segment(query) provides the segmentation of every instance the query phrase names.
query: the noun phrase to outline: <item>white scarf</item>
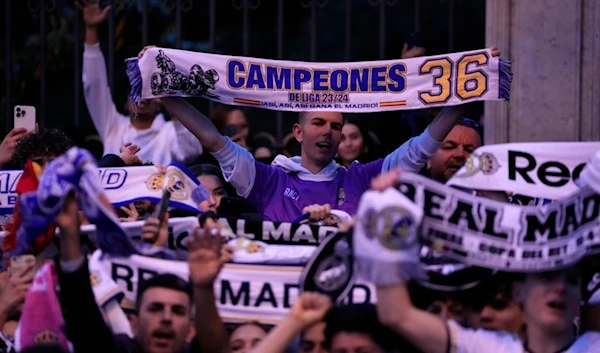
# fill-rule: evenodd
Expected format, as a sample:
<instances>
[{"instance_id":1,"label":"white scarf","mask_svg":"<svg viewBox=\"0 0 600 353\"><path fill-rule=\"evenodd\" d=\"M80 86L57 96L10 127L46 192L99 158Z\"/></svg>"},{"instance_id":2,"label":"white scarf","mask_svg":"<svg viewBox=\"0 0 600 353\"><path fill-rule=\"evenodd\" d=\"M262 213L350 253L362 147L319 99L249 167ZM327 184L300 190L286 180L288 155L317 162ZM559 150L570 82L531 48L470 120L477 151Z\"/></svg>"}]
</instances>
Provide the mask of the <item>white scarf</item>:
<instances>
[{"instance_id":1,"label":"white scarf","mask_svg":"<svg viewBox=\"0 0 600 353\"><path fill-rule=\"evenodd\" d=\"M149 48L140 59L132 58L127 61L127 73L132 87L131 94L132 101L169 96L199 96L224 104L243 105L283 111L313 111L366 112L408 109L412 110L440 106L461 104L481 100L508 100L512 76L509 63L491 55L490 49L426 57L370 62L338 63L317 63L285 61L220 55L163 48Z\"/></svg>"},{"instance_id":2,"label":"white scarf","mask_svg":"<svg viewBox=\"0 0 600 353\"><path fill-rule=\"evenodd\" d=\"M178 163L171 163L166 170L166 174L161 174L155 166L149 166L114 168L98 168L101 181L107 199L116 207L124 206L139 200L149 200L156 203L160 201L164 189L169 189L171 193L170 206L200 212L198 204L209 196L206 190L186 167ZM0 214L12 214L17 197L16 186L22 174L20 170L0 172Z\"/></svg>"},{"instance_id":3,"label":"white scarf","mask_svg":"<svg viewBox=\"0 0 600 353\"><path fill-rule=\"evenodd\" d=\"M214 287L217 306L220 315L224 321L231 322L258 321L269 324L277 324L287 313L289 308L296 300L298 293L298 285L302 268L301 266L279 266L226 264L219 274ZM90 260L90 267L103 269L103 273L110 274L115 283L120 287L125 297L121 305L127 309L133 309L135 305L136 294L140 278L147 279L159 273L169 273L177 275L186 280L189 280L189 266L187 262L165 260L135 255L125 259L94 254ZM350 303L376 302L374 286L359 280L351 290L348 298Z\"/></svg>"},{"instance_id":4,"label":"white scarf","mask_svg":"<svg viewBox=\"0 0 600 353\"><path fill-rule=\"evenodd\" d=\"M472 153L463 166L446 184L449 185L479 190L507 191L526 196L550 199L563 199L579 190L574 180L582 171L589 157L600 149L600 142L545 142L543 143L516 143L481 146Z\"/></svg>"},{"instance_id":5,"label":"white scarf","mask_svg":"<svg viewBox=\"0 0 600 353\"><path fill-rule=\"evenodd\" d=\"M377 285L387 285L405 282L409 280L423 277L420 261L419 251L420 247L418 231L423 214L423 210L396 189L390 188L382 192L374 191L368 191L364 193L359 204L353 236L354 259L356 275Z\"/></svg>"}]
</instances>

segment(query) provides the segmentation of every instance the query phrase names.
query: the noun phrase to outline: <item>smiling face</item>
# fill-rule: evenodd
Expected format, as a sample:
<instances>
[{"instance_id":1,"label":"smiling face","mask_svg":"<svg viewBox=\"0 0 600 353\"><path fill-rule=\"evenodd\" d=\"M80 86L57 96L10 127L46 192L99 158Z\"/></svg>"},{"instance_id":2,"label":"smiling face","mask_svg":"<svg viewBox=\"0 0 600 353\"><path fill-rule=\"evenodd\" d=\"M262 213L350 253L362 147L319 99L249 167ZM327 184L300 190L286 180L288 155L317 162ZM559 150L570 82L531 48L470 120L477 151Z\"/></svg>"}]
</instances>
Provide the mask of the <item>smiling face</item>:
<instances>
[{"instance_id":1,"label":"smiling face","mask_svg":"<svg viewBox=\"0 0 600 353\"><path fill-rule=\"evenodd\" d=\"M344 124L342 131L342 137L341 142L339 146L338 153L340 158L344 163L344 165L348 165L354 161L359 159L360 155L365 149L365 142L362 134L358 126L352 123Z\"/></svg>"},{"instance_id":2,"label":"smiling face","mask_svg":"<svg viewBox=\"0 0 600 353\"><path fill-rule=\"evenodd\" d=\"M528 327L534 325L539 329L551 334L560 334L572 329L573 322L579 311L581 296L581 276L580 271L575 267L565 270L552 272L527 274L524 282L517 285L515 292L515 297L523 304L526 320Z\"/></svg>"},{"instance_id":3,"label":"smiling face","mask_svg":"<svg viewBox=\"0 0 600 353\"><path fill-rule=\"evenodd\" d=\"M475 149L481 146L481 139L478 131L470 127L460 125L456 125L447 136L442 145L428 161L427 166L431 174L432 179L444 183L452 177L463 165L465 161Z\"/></svg>"},{"instance_id":4,"label":"smiling face","mask_svg":"<svg viewBox=\"0 0 600 353\"><path fill-rule=\"evenodd\" d=\"M317 172L329 164L336 154L341 140L343 123L344 123L342 114L338 112L304 112L298 124L294 125L293 131L296 139L302 146L302 164L308 169L314 172L313 168Z\"/></svg>"}]
</instances>

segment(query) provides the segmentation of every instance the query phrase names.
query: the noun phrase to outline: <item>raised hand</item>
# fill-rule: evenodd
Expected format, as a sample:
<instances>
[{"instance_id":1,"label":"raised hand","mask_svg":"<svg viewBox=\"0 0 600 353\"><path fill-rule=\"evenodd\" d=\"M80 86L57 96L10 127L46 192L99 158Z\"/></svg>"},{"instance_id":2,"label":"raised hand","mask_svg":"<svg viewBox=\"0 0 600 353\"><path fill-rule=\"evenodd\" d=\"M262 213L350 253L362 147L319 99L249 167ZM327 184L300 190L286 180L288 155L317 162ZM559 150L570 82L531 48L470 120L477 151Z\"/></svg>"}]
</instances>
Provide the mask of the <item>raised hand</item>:
<instances>
[{"instance_id":1,"label":"raised hand","mask_svg":"<svg viewBox=\"0 0 600 353\"><path fill-rule=\"evenodd\" d=\"M490 48L492 52L492 56L494 57L497 57L501 55L501 53L497 46L495 45L494 45Z\"/></svg>"},{"instance_id":2,"label":"raised hand","mask_svg":"<svg viewBox=\"0 0 600 353\"><path fill-rule=\"evenodd\" d=\"M289 314L292 318L300 322L305 327L310 326L322 320L325 316L332 306L331 299L327 296L319 293L311 292L303 292L294 303Z\"/></svg>"},{"instance_id":3,"label":"raised hand","mask_svg":"<svg viewBox=\"0 0 600 353\"><path fill-rule=\"evenodd\" d=\"M125 206L121 206L120 209L121 210L128 216L126 217L120 217L119 220L123 222L134 222L138 220L140 216L134 203L130 203L129 205Z\"/></svg>"},{"instance_id":4,"label":"raised hand","mask_svg":"<svg viewBox=\"0 0 600 353\"><path fill-rule=\"evenodd\" d=\"M24 301L27 292L33 280L34 276L31 275L34 269L34 264L27 266L25 266L14 273L8 274L8 280L5 281L0 292L0 306L3 311L11 312L19 307Z\"/></svg>"},{"instance_id":5,"label":"raised hand","mask_svg":"<svg viewBox=\"0 0 600 353\"><path fill-rule=\"evenodd\" d=\"M307 206L303 209L302 214L310 214L310 219L315 220L321 220L327 218L327 217L331 212L331 206L328 204L321 205L317 204L312 204L314 205Z\"/></svg>"},{"instance_id":6,"label":"raised hand","mask_svg":"<svg viewBox=\"0 0 600 353\"><path fill-rule=\"evenodd\" d=\"M378 176L371 181L371 189L378 191L383 191L390 187L396 187L399 183L399 179L401 172L400 168L396 168L384 173L383 173Z\"/></svg>"},{"instance_id":7,"label":"raised hand","mask_svg":"<svg viewBox=\"0 0 600 353\"><path fill-rule=\"evenodd\" d=\"M76 5L81 9L83 16L83 20L87 27L96 27L106 20L107 15L111 8L111 6L106 6L105 8L101 8L99 2L90 0L85 0L81 2L76 2Z\"/></svg>"},{"instance_id":8,"label":"raised hand","mask_svg":"<svg viewBox=\"0 0 600 353\"><path fill-rule=\"evenodd\" d=\"M212 287L213 284L224 264L232 259L232 248L225 246L222 247L221 230L213 220L207 220L203 228L195 230L192 236L188 238L187 244L188 250L188 260L190 272L190 281L196 287Z\"/></svg>"},{"instance_id":9,"label":"raised hand","mask_svg":"<svg viewBox=\"0 0 600 353\"><path fill-rule=\"evenodd\" d=\"M120 158L124 161L126 165L139 164L143 163L142 162L138 156L136 155L141 149L140 147L130 142L126 142L121 148L120 151Z\"/></svg>"},{"instance_id":10,"label":"raised hand","mask_svg":"<svg viewBox=\"0 0 600 353\"><path fill-rule=\"evenodd\" d=\"M401 59L406 59L420 57L425 55L426 51L426 49L422 47L414 47L409 49L407 43L404 43L401 54Z\"/></svg>"},{"instance_id":11,"label":"raised hand","mask_svg":"<svg viewBox=\"0 0 600 353\"><path fill-rule=\"evenodd\" d=\"M27 129L23 128L13 128L4 139L0 145L0 168L10 162L14 153L16 147L19 140L26 136L28 133Z\"/></svg>"},{"instance_id":12,"label":"raised hand","mask_svg":"<svg viewBox=\"0 0 600 353\"><path fill-rule=\"evenodd\" d=\"M151 217L146 220L144 225L141 231L141 237L143 241L151 244L156 247L162 247L166 246L168 239L168 227L169 215L166 211L162 220L160 220L154 217Z\"/></svg>"},{"instance_id":13,"label":"raised hand","mask_svg":"<svg viewBox=\"0 0 600 353\"><path fill-rule=\"evenodd\" d=\"M156 47L157 46L151 45L150 46L146 46L139 52L138 57L139 58L141 58L143 55L148 49Z\"/></svg>"}]
</instances>

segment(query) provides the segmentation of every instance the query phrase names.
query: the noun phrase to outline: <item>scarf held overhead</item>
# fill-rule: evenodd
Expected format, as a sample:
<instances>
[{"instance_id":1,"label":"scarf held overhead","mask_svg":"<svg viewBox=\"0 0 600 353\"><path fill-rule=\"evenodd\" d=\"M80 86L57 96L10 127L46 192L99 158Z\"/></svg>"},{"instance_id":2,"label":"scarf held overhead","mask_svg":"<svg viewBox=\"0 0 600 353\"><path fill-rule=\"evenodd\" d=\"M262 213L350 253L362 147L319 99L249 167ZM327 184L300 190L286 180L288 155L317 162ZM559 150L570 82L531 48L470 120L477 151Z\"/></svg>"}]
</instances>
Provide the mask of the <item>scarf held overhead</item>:
<instances>
[{"instance_id":1,"label":"scarf held overhead","mask_svg":"<svg viewBox=\"0 0 600 353\"><path fill-rule=\"evenodd\" d=\"M600 252L600 194L591 187L585 187L566 199L542 206L521 206L489 200L482 197L477 197L418 175L406 173L401 176L399 190L424 210L420 233L425 244L460 262L470 265L510 272L529 272L552 271L576 264L584 257Z\"/></svg>"},{"instance_id":2,"label":"scarf held overhead","mask_svg":"<svg viewBox=\"0 0 600 353\"><path fill-rule=\"evenodd\" d=\"M386 61L342 63L322 63L298 62L220 55L162 48L149 48L141 58L127 59L127 73L132 89L130 94L132 101L170 96L193 97L202 97L225 104L249 106L282 111L314 111L367 112L425 108L437 106L454 105L481 100L508 100L512 76L510 63L492 56L490 50L479 50L445 55Z\"/></svg>"}]
</instances>

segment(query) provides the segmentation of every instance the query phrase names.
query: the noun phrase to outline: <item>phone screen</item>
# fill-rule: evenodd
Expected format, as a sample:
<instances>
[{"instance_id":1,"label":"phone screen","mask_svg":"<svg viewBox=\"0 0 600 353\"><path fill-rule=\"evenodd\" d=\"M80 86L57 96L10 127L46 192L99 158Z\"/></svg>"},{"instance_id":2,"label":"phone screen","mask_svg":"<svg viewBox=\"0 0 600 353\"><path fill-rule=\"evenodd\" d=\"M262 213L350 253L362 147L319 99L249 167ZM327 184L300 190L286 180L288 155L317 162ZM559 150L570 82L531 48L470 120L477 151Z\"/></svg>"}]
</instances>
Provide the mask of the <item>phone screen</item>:
<instances>
[{"instance_id":1,"label":"phone screen","mask_svg":"<svg viewBox=\"0 0 600 353\"><path fill-rule=\"evenodd\" d=\"M35 274L35 270L34 268L36 261L35 255L28 254L27 255L15 256L11 258L10 270L12 274L19 272L22 269L26 267L32 267L31 271L27 272L27 277L31 277L32 279Z\"/></svg>"}]
</instances>

